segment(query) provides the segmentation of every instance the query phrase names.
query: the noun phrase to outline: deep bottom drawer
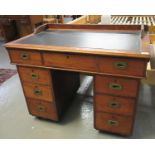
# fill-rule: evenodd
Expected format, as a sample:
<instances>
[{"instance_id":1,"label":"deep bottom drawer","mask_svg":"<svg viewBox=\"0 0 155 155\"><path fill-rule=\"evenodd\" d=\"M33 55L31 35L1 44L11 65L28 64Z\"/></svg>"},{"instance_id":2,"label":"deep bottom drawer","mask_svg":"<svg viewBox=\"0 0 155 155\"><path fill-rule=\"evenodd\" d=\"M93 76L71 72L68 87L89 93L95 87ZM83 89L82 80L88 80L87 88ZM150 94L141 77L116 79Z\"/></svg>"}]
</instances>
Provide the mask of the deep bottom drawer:
<instances>
[{"instance_id":1,"label":"deep bottom drawer","mask_svg":"<svg viewBox=\"0 0 155 155\"><path fill-rule=\"evenodd\" d=\"M32 115L44 118L53 120L57 121L58 120L58 116L55 105L54 103L46 102L38 100L31 99L27 99L27 103L29 111Z\"/></svg>"},{"instance_id":2,"label":"deep bottom drawer","mask_svg":"<svg viewBox=\"0 0 155 155\"><path fill-rule=\"evenodd\" d=\"M129 116L124 116L112 114L106 113L98 113L100 112L96 113L95 124L95 128L99 130L106 131L114 133L117 133L123 135L130 135L132 132L133 121L133 117Z\"/></svg>"}]
</instances>

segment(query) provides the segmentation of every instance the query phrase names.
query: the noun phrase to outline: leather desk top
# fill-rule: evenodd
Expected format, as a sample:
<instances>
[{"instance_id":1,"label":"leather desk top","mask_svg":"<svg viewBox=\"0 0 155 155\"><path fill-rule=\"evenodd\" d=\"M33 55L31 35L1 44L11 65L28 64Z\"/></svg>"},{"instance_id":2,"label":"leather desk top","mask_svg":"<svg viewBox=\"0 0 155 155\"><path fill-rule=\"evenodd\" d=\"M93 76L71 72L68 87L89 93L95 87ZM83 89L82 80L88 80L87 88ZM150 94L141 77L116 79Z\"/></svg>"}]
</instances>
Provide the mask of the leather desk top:
<instances>
[{"instance_id":1,"label":"leather desk top","mask_svg":"<svg viewBox=\"0 0 155 155\"><path fill-rule=\"evenodd\" d=\"M76 31L56 30L46 30L39 33L23 39L16 42L18 44L25 44L42 45L59 46L85 48L99 49L114 50L122 50L129 51L140 52L141 48L141 34L138 32L125 32L127 33L121 32L94 32Z\"/></svg>"}]
</instances>

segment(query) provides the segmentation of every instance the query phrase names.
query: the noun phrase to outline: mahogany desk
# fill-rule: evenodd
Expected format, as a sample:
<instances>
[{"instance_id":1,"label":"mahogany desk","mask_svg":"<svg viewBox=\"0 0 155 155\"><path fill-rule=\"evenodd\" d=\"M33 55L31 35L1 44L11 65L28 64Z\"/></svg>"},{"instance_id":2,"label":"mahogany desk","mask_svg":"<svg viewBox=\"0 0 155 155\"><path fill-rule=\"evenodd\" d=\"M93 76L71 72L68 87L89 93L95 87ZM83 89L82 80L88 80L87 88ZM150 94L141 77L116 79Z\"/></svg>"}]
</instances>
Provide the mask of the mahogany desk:
<instances>
[{"instance_id":1,"label":"mahogany desk","mask_svg":"<svg viewBox=\"0 0 155 155\"><path fill-rule=\"evenodd\" d=\"M40 27L32 34L12 42L5 44L10 56L11 62L17 65L18 71L30 114L55 121L60 120L61 116L68 106L75 94L80 84L79 77L79 73L85 73L94 76L94 125L97 130L100 130L125 135L129 135L132 133L136 110L136 105L139 89L140 79L146 76L146 65L149 60L148 37L147 35L142 35L141 26L105 25L70 25L48 24Z\"/></svg>"}]
</instances>

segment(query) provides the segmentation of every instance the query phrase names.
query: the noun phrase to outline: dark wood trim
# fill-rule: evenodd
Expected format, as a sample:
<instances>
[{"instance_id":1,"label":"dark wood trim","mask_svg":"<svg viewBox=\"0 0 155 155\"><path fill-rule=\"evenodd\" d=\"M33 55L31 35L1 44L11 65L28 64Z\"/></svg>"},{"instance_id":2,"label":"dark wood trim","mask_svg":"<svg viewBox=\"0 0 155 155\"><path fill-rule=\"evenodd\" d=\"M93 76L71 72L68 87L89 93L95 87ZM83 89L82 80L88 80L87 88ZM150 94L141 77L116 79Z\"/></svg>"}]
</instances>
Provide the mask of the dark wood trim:
<instances>
[{"instance_id":1,"label":"dark wood trim","mask_svg":"<svg viewBox=\"0 0 155 155\"><path fill-rule=\"evenodd\" d=\"M109 24L105 25L93 24L89 25L87 24L83 25L79 24L81 25L75 24L48 24L48 28L53 29L84 29L84 30L88 29L92 30L90 29L95 30L134 30L141 31L141 25L107 25Z\"/></svg>"}]
</instances>

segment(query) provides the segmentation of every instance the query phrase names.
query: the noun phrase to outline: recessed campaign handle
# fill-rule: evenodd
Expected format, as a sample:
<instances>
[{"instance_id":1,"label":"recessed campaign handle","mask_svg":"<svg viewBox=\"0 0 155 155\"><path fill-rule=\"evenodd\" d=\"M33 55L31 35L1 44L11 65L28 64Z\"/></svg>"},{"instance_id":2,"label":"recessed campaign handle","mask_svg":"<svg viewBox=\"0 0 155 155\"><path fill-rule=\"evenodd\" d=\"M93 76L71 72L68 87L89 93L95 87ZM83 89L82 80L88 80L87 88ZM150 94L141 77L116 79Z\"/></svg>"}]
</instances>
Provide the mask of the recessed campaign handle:
<instances>
[{"instance_id":1,"label":"recessed campaign handle","mask_svg":"<svg viewBox=\"0 0 155 155\"><path fill-rule=\"evenodd\" d=\"M28 53L22 53L20 56L22 60L28 60L30 58Z\"/></svg>"},{"instance_id":2,"label":"recessed campaign handle","mask_svg":"<svg viewBox=\"0 0 155 155\"><path fill-rule=\"evenodd\" d=\"M115 120L108 120L107 122L109 126L118 126L119 124L119 122Z\"/></svg>"},{"instance_id":3,"label":"recessed campaign handle","mask_svg":"<svg viewBox=\"0 0 155 155\"><path fill-rule=\"evenodd\" d=\"M115 62L114 64L115 68L120 69L126 69L128 67L128 63L126 62Z\"/></svg>"},{"instance_id":4,"label":"recessed campaign handle","mask_svg":"<svg viewBox=\"0 0 155 155\"><path fill-rule=\"evenodd\" d=\"M34 92L34 94L39 96L42 95L42 90L38 89L35 89Z\"/></svg>"},{"instance_id":5,"label":"recessed campaign handle","mask_svg":"<svg viewBox=\"0 0 155 155\"><path fill-rule=\"evenodd\" d=\"M115 101L110 101L108 104L109 107L115 109L116 108L120 108L120 103Z\"/></svg>"},{"instance_id":6,"label":"recessed campaign handle","mask_svg":"<svg viewBox=\"0 0 155 155\"><path fill-rule=\"evenodd\" d=\"M121 84L115 83L110 83L109 86L110 89L117 90L122 90L123 88Z\"/></svg>"},{"instance_id":7,"label":"recessed campaign handle","mask_svg":"<svg viewBox=\"0 0 155 155\"><path fill-rule=\"evenodd\" d=\"M34 79L39 79L39 75L34 73L31 73L31 78Z\"/></svg>"},{"instance_id":8,"label":"recessed campaign handle","mask_svg":"<svg viewBox=\"0 0 155 155\"><path fill-rule=\"evenodd\" d=\"M46 110L47 109L43 106L39 105L37 108L38 111L41 112L45 112Z\"/></svg>"}]
</instances>

